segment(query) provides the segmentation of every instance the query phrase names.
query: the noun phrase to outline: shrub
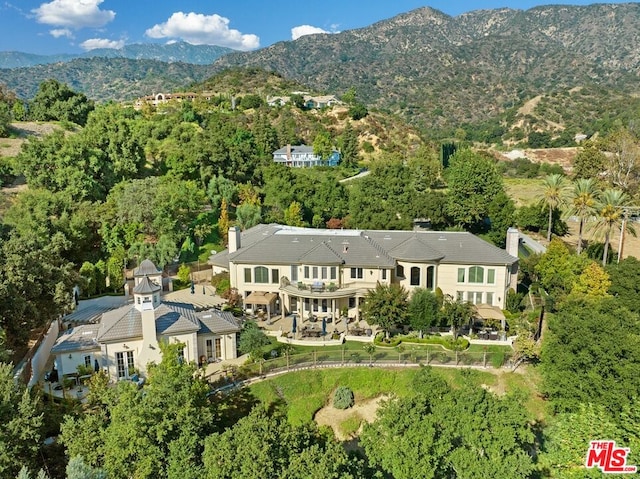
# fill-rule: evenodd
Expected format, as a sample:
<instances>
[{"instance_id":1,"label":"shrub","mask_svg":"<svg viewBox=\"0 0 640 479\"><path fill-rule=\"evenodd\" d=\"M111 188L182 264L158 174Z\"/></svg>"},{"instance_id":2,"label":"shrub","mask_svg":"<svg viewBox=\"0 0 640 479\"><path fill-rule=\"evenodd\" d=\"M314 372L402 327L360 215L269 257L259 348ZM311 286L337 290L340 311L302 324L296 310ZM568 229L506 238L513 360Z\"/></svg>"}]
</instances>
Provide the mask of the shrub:
<instances>
[{"instance_id":1,"label":"shrub","mask_svg":"<svg viewBox=\"0 0 640 479\"><path fill-rule=\"evenodd\" d=\"M354 394L352 390L348 387L344 386L339 386L336 390L334 395L333 406L338 409L346 409L352 407L354 403Z\"/></svg>"},{"instance_id":2,"label":"shrub","mask_svg":"<svg viewBox=\"0 0 640 479\"><path fill-rule=\"evenodd\" d=\"M177 275L180 282L184 284L188 283L190 279L191 271L190 267L183 263L179 267Z\"/></svg>"}]
</instances>

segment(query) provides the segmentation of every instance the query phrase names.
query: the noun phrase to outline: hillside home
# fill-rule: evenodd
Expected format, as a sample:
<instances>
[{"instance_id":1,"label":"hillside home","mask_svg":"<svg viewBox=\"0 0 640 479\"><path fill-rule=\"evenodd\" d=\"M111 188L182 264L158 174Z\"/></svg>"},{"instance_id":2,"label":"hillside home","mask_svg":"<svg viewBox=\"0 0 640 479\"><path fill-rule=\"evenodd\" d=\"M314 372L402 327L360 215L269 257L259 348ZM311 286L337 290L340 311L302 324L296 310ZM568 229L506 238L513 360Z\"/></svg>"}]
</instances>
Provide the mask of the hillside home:
<instances>
[{"instance_id":1,"label":"hillside home","mask_svg":"<svg viewBox=\"0 0 640 479\"><path fill-rule=\"evenodd\" d=\"M342 102L333 95L313 96L306 94L302 94L305 109L320 109L342 104ZM268 106L274 107L275 106L283 106L290 102L290 96L280 96L270 97L268 96L266 100Z\"/></svg>"},{"instance_id":2,"label":"hillside home","mask_svg":"<svg viewBox=\"0 0 640 479\"><path fill-rule=\"evenodd\" d=\"M425 288L434 291L438 288L456 300L492 306L504 309L507 292L517 286L518 258L518 230L510 229L508 233L508 252L466 232L357 230L310 229L271 224L256 226L244 232L235 227L230 228L228 249L210 257L209 261L215 273L229 271L231 286L237 288L247 310L263 309L268 316L296 314L337 317L346 310L351 317L359 318L361 304L367 292L380 284L400 284L411 292L417 288Z\"/></svg>"},{"instance_id":3,"label":"hillside home","mask_svg":"<svg viewBox=\"0 0 640 479\"><path fill-rule=\"evenodd\" d=\"M273 152L273 162L291 167L303 168L317 166L337 166L340 160L340 153L335 149L329 158L324 160L318 155L314 154L313 147L305 145L288 145Z\"/></svg>"},{"instance_id":4,"label":"hillside home","mask_svg":"<svg viewBox=\"0 0 640 479\"><path fill-rule=\"evenodd\" d=\"M127 379L136 374L145 374L149 363L161 361L160 341L185 343L182 354L185 360L201 363L237 358L237 335L241 328L231 313L217 310L197 311L189 304L161 301L160 272L151 261L145 260L135 271L135 285L133 289L133 302L120 308L103 313L99 323L79 326L64 332L58 339L52 349L59 375L75 373L79 365L105 370L113 380Z\"/></svg>"}]
</instances>

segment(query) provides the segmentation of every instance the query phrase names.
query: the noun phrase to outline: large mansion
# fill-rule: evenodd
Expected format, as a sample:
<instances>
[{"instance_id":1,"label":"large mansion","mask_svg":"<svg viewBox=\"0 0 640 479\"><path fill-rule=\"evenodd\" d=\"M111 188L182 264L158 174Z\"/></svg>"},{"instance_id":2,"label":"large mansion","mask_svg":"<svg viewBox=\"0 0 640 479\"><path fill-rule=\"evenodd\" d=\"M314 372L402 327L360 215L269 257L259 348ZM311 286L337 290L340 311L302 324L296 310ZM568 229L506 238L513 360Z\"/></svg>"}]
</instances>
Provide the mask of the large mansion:
<instances>
[{"instance_id":1,"label":"large mansion","mask_svg":"<svg viewBox=\"0 0 640 479\"><path fill-rule=\"evenodd\" d=\"M243 232L236 227L229 228L229 249L209 257L214 273L229 271L231 286L237 288L247 309L263 309L268 315L311 314L336 317L345 313L359 320L360 305L367 292L380 284L399 284L411 291L417 288L425 288L434 291L438 288L445 294L458 300L504 308L507 292L517 284L518 258L518 232L515 228L508 231L507 252L467 232L359 230L336 230L293 227L276 224L261 224Z\"/></svg>"}]
</instances>

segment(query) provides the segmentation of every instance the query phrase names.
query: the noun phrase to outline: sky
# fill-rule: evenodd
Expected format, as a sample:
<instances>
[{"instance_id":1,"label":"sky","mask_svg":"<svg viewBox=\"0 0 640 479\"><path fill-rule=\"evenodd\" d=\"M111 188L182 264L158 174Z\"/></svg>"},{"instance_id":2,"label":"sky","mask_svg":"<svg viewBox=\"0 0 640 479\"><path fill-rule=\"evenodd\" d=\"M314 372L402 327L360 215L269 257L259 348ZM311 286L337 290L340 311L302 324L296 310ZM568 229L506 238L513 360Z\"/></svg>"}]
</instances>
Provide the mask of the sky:
<instances>
[{"instance_id":1,"label":"sky","mask_svg":"<svg viewBox=\"0 0 640 479\"><path fill-rule=\"evenodd\" d=\"M334 33L367 26L371 24L420 7L429 6L453 16L472 10L508 7L516 9L525 9L550 3L559 4L587 5L591 1L479 0L460 1L456 0L305 0L37 0L0 0L0 51L16 51L38 54L80 53L96 48L120 48L127 44L140 43L185 41L194 44L212 44L247 51L265 47L277 42L291 40L307 34L322 33Z\"/></svg>"}]
</instances>

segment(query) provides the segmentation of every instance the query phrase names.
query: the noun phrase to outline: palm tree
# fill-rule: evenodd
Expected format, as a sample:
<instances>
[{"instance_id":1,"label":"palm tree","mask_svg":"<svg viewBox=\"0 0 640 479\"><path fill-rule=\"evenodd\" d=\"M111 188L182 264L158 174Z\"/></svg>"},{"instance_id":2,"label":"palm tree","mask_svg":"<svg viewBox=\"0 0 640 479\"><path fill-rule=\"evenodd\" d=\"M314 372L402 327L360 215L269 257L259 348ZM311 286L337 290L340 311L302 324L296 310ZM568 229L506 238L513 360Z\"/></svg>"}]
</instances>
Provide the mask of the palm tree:
<instances>
[{"instance_id":1,"label":"palm tree","mask_svg":"<svg viewBox=\"0 0 640 479\"><path fill-rule=\"evenodd\" d=\"M544 192L544 203L548 206L549 210L547 241L551 241L551 234L553 218L553 212L565 202L566 182L564 175L560 174L550 174L543 180Z\"/></svg>"},{"instance_id":2,"label":"palm tree","mask_svg":"<svg viewBox=\"0 0 640 479\"><path fill-rule=\"evenodd\" d=\"M566 215L571 216L577 216L579 220L578 242L577 247L577 255L581 254L583 243L583 232L585 222L596 213L595 207L600 195L595 180L591 178L586 179L582 178L576 180L573 184L573 189L571 193L571 199L570 208Z\"/></svg>"},{"instance_id":3,"label":"palm tree","mask_svg":"<svg viewBox=\"0 0 640 479\"><path fill-rule=\"evenodd\" d=\"M623 208L627 202L628 197L622 190L614 189L607 189L602 194L595 207L598 218L597 222L593 226L593 234L597 237L604 238L604 247L602 265L606 265L611 236L612 231L622 223L624 212ZM630 224L626 221L626 229L634 236L636 235L635 231Z\"/></svg>"}]
</instances>

